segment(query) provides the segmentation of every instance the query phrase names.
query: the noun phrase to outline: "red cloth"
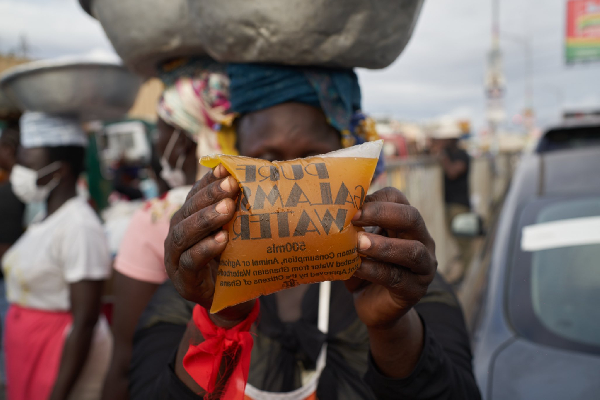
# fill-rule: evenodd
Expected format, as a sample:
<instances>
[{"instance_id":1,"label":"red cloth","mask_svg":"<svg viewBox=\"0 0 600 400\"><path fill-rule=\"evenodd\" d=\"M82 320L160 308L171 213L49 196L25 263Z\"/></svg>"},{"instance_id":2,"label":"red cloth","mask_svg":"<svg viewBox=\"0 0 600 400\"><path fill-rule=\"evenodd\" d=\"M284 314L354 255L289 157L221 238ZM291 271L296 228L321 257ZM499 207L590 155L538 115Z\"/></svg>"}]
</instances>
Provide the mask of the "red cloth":
<instances>
[{"instance_id":1,"label":"red cloth","mask_svg":"<svg viewBox=\"0 0 600 400\"><path fill-rule=\"evenodd\" d=\"M190 376L208 393L213 393L217 386L216 382L224 353L232 357L237 356L238 361L233 370L221 398L231 400L244 400L244 392L248 377L253 339L249 331L252 324L258 316L260 306L257 300L253 309L246 319L231 329L225 329L217 326L211 321L205 308L196 305L193 311L193 321L204 337L204 341L197 345L190 345L183 361L183 366Z\"/></svg>"},{"instance_id":2,"label":"red cloth","mask_svg":"<svg viewBox=\"0 0 600 400\"><path fill-rule=\"evenodd\" d=\"M59 369L66 332L72 321L72 315L68 312L53 312L26 308L13 304L9 308L6 320L5 339L5 349L8 399L15 400L47 399L51 394Z\"/></svg>"}]
</instances>

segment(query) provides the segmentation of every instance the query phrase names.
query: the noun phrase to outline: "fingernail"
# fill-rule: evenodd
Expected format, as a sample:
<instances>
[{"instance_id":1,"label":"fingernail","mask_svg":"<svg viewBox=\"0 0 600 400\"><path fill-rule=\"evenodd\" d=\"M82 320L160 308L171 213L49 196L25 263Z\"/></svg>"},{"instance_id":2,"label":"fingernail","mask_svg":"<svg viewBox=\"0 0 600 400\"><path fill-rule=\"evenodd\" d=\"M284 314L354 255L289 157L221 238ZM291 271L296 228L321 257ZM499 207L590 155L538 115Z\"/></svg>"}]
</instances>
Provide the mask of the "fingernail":
<instances>
[{"instance_id":1,"label":"fingernail","mask_svg":"<svg viewBox=\"0 0 600 400\"><path fill-rule=\"evenodd\" d=\"M219 243L223 243L227 241L227 232L222 230L223 231L221 231L215 235L215 240Z\"/></svg>"},{"instance_id":2,"label":"fingernail","mask_svg":"<svg viewBox=\"0 0 600 400\"><path fill-rule=\"evenodd\" d=\"M227 214L229 211L226 198L217 204L216 208L215 208L218 213L223 214Z\"/></svg>"},{"instance_id":3,"label":"fingernail","mask_svg":"<svg viewBox=\"0 0 600 400\"><path fill-rule=\"evenodd\" d=\"M231 182L233 178L229 177L225 179L224 179L220 185L220 187L223 191L227 192L231 192L232 188L232 182Z\"/></svg>"},{"instance_id":4,"label":"fingernail","mask_svg":"<svg viewBox=\"0 0 600 400\"><path fill-rule=\"evenodd\" d=\"M369 249L371 246L371 242L367 235L363 233L360 233L358 239L358 246L360 251L363 251Z\"/></svg>"},{"instance_id":5,"label":"fingernail","mask_svg":"<svg viewBox=\"0 0 600 400\"><path fill-rule=\"evenodd\" d=\"M356 221L359 220L362 214L362 210L358 210L355 214L353 218L352 217L352 221Z\"/></svg>"},{"instance_id":6,"label":"fingernail","mask_svg":"<svg viewBox=\"0 0 600 400\"><path fill-rule=\"evenodd\" d=\"M221 163L214 169L213 173L216 178L220 178L224 176L226 172L226 170Z\"/></svg>"}]
</instances>

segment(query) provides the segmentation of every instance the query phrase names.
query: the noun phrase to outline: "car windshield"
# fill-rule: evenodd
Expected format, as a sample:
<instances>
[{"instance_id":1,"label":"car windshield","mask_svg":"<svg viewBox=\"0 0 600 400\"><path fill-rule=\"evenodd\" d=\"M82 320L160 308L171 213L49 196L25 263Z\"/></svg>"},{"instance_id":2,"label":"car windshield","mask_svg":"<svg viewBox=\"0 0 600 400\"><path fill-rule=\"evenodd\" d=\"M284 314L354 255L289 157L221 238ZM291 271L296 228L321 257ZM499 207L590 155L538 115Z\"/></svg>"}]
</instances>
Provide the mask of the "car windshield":
<instances>
[{"instance_id":1,"label":"car windshield","mask_svg":"<svg viewBox=\"0 0 600 400\"><path fill-rule=\"evenodd\" d=\"M516 246L510 289L511 295L511 315L519 332L532 340L566 348L600 348L600 196L576 199L564 199L538 202L530 205L523 212L519 228L519 241Z\"/></svg>"}]
</instances>

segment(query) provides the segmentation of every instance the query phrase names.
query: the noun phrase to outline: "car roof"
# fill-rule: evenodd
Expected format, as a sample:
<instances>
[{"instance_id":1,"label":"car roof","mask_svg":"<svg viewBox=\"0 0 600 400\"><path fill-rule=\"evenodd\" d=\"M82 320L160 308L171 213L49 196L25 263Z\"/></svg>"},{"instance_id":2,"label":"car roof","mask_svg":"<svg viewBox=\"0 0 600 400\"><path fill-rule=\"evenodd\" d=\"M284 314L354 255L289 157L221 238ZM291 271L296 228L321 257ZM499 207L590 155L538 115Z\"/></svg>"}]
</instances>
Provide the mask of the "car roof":
<instances>
[{"instance_id":1,"label":"car roof","mask_svg":"<svg viewBox=\"0 0 600 400\"><path fill-rule=\"evenodd\" d=\"M596 116L597 115L588 115L583 117L577 118L572 118L566 119L559 124L548 129L547 132L552 130L563 129L586 127L600 126L600 115Z\"/></svg>"}]
</instances>

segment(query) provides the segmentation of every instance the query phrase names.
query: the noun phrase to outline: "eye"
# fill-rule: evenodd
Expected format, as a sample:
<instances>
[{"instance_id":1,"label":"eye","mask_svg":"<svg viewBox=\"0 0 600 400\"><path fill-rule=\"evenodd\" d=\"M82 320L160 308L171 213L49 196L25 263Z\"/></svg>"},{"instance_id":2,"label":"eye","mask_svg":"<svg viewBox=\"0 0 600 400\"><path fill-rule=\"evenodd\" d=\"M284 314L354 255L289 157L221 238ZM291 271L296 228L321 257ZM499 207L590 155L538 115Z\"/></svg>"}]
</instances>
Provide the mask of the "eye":
<instances>
[{"instance_id":1,"label":"eye","mask_svg":"<svg viewBox=\"0 0 600 400\"><path fill-rule=\"evenodd\" d=\"M281 157L279 157L273 152L265 152L255 158L257 158L261 159L271 162L278 160L281 160Z\"/></svg>"}]
</instances>

